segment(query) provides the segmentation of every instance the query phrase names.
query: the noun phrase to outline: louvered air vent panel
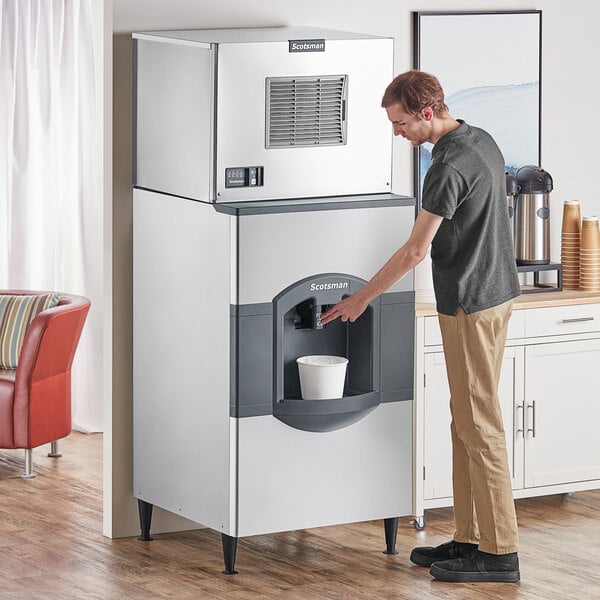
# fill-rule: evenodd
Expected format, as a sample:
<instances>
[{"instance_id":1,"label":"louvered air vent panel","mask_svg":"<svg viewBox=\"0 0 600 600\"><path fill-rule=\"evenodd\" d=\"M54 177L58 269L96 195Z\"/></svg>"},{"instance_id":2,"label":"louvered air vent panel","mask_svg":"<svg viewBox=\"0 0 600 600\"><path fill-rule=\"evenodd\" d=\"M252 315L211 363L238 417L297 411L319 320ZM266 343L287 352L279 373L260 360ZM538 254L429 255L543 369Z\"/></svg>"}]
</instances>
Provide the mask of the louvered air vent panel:
<instances>
[{"instance_id":1,"label":"louvered air vent panel","mask_svg":"<svg viewBox=\"0 0 600 600\"><path fill-rule=\"evenodd\" d=\"M346 143L346 75L337 76L266 78L266 148L299 147L327 145L342 145Z\"/></svg>"}]
</instances>

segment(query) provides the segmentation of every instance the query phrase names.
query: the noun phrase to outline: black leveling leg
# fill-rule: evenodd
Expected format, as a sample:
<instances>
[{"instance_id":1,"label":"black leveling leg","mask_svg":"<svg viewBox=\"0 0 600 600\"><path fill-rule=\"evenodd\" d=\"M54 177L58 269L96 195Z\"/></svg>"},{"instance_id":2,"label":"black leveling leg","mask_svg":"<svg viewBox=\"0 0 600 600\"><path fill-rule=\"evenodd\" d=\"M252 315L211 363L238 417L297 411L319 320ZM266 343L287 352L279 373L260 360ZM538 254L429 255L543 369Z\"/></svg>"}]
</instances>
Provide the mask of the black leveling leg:
<instances>
[{"instance_id":1,"label":"black leveling leg","mask_svg":"<svg viewBox=\"0 0 600 600\"><path fill-rule=\"evenodd\" d=\"M398 525L398 517L394 518L390 518L384 519L384 526L386 545L386 550L382 553L387 554L396 554L398 553L395 547Z\"/></svg>"},{"instance_id":2,"label":"black leveling leg","mask_svg":"<svg viewBox=\"0 0 600 600\"><path fill-rule=\"evenodd\" d=\"M152 516L153 505L138 498L138 508L141 533L137 540L146 541L152 541L153 538L150 535L150 531Z\"/></svg>"},{"instance_id":3,"label":"black leveling leg","mask_svg":"<svg viewBox=\"0 0 600 600\"><path fill-rule=\"evenodd\" d=\"M222 536L222 541L225 569L222 573L225 574L237 574L238 572L234 569L235 563L237 546L237 542L238 538L229 536L225 534L221 534Z\"/></svg>"}]
</instances>

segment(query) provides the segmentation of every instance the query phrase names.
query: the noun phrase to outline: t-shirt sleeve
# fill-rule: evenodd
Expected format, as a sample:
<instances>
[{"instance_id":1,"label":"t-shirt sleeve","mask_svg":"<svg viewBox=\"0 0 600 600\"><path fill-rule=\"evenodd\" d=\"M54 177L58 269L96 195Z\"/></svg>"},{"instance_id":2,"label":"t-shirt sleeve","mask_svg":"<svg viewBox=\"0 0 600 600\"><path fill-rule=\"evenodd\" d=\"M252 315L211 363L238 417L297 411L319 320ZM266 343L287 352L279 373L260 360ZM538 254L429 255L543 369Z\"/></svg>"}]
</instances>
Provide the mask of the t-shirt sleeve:
<instances>
[{"instance_id":1,"label":"t-shirt sleeve","mask_svg":"<svg viewBox=\"0 0 600 600\"><path fill-rule=\"evenodd\" d=\"M443 163L441 164L432 164L425 177L423 185L422 200L422 207L429 212L451 220L456 210L465 197L467 192L465 183L463 178L456 170L449 166Z\"/></svg>"}]
</instances>

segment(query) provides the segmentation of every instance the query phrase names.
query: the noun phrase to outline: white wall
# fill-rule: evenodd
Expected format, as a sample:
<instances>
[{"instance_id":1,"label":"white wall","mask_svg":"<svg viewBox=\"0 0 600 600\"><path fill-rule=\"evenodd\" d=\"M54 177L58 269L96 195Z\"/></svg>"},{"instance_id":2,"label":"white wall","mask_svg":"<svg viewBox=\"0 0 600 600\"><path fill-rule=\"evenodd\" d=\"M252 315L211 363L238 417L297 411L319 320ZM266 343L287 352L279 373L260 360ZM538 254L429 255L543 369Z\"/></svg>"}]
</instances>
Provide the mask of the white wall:
<instances>
[{"instance_id":1,"label":"white wall","mask_svg":"<svg viewBox=\"0 0 600 600\"><path fill-rule=\"evenodd\" d=\"M600 18L600 3L554 0L490 2L486 0L429 0L370 0L304 0L300 2L283 2L279 0L221 0L217 3L212 0L113 0L114 53L113 252L113 403L107 407L105 470L105 534L113 537L137 534L137 508L132 495L131 436L132 425L131 328L132 315L131 172L131 32L136 30L309 25L313 26L391 36L395 38L395 70L399 73L412 67L412 11L439 10L542 10L543 48L542 166L554 177L555 190L551 196L552 260L560 260L560 228L563 200L580 199L585 214L600 214L600 198L596 192L597 153L587 150L588 141L600 137L600 122L592 116L600 102L600 80L594 76L596 57L600 55L600 37L596 31ZM396 140L393 189L396 193L412 195L412 149L404 140ZM155 519L156 530L178 526L171 519L159 514ZM429 279L426 266L417 272L417 288L428 287Z\"/></svg>"}]
</instances>

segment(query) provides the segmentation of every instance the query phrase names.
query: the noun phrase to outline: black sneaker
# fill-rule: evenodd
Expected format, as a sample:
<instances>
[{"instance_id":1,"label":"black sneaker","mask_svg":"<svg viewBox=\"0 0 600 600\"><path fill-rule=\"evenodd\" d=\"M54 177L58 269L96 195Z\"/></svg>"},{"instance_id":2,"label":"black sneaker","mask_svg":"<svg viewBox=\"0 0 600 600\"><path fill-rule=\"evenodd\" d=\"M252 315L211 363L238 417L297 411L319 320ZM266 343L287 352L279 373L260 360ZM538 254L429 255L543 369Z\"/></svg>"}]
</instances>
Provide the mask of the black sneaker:
<instances>
[{"instance_id":1,"label":"black sneaker","mask_svg":"<svg viewBox=\"0 0 600 600\"><path fill-rule=\"evenodd\" d=\"M492 554L480 551L476 551L475 553L446 561L435 562L431 565L430 572L436 579L448 582L516 582L520 580L519 564L517 552L501 555Z\"/></svg>"},{"instance_id":2,"label":"black sneaker","mask_svg":"<svg viewBox=\"0 0 600 600\"><path fill-rule=\"evenodd\" d=\"M436 547L418 547L413 549L410 555L410 561L419 566L425 567L429 567L435 562L459 558L476 552L479 547L475 544L457 542L453 540L442 544Z\"/></svg>"}]
</instances>

